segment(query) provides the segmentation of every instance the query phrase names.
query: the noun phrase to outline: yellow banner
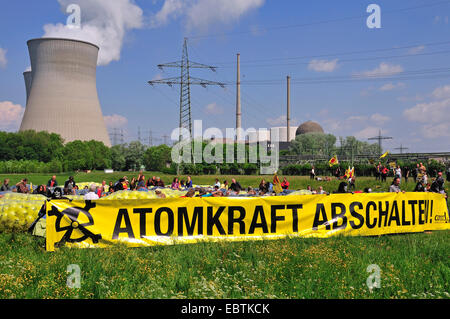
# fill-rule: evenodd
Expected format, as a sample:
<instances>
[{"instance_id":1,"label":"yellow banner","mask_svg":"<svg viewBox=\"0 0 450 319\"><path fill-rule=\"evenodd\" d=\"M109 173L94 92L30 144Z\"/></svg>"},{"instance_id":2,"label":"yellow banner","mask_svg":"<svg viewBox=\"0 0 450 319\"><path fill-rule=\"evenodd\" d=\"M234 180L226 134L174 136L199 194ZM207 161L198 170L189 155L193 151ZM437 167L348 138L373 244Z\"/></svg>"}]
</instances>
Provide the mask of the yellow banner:
<instances>
[{"instance_id":1,"label":"yellow banner","mask_svg":"<svg viewBox=\"0 0 450 319\"><path fill-rule=\"evenodd\" d=\"M446 201L443 195L432 193L371 193L361 194L306 195L258 197L238 197L178 198L138 200L109 200L105 199L90 201L53 200L47 203L47 251L53 251L57 247L64 245L79 247L105 247L117 242L121 242L131 246L146 246L182 243L193 243L203 240L253 240L282 238L286 236L313 237L329 237L337 235L356 236L363 236L450 229L450 221Z\"/></svg>"}]
</instances>

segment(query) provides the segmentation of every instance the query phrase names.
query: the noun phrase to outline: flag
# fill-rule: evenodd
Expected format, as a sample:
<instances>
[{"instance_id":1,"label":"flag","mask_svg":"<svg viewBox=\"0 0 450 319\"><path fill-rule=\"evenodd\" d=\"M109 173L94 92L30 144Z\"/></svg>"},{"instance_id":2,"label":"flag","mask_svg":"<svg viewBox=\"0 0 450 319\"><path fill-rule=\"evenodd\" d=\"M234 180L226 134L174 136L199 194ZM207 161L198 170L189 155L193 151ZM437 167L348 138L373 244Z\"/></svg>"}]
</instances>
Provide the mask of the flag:
<instances>
[{"instance_id":1,"label":"flag","mask_svg":"<svg viewBox=\"0 0 450 319\"><path fill-rule=\"evenodd\" d=\"M380 159L386 157L388 155L389 151L386 151L382 156L381 154Z\"/></svg>"},{"instance_id":2,"label":"flag","mask_svg":"<svg viewBox=\"0 0 450 319\"><path fill-rule=\"evenodd\" d=\"M349 166L348 168L345 172L345 176L348 178L352 178L354 174L354 167L351 168L351 170Z\"/></svg>"},{"instance_id":3,"label":"flag","mask_svg":"<svg viewBox=\"0 0 450 319\"><path fill-rule=\"evenodd\" d=\"M331 167L335 165L339 164L338 160L336 155L332 157L329 161L329 166Z\"/></svg>"},{"instance_id":4,"label":"flag","mask_svg":"<svg viewBox=\"0 0 450 319\"><path fill-rule=\"evenodd\" d=\"M281 193L283 190L281 186L281 184L278 177L276 171L273 178L273 189L276 194Z\"/></svg>"}]
</instances>

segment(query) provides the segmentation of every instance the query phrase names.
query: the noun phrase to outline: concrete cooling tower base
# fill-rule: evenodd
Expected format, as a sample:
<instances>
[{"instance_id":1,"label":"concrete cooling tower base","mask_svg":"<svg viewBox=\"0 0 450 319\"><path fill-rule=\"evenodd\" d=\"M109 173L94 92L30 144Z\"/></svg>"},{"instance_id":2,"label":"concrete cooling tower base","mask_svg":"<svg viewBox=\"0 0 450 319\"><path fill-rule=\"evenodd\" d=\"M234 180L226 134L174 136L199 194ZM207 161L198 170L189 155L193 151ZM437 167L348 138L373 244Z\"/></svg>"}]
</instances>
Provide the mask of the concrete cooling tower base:
<instances>
[{"instance_id":1,"label":"concrete cooling tower base","mask_svg":"<svg viewBox=\"0 0 450 319\"><path fill-rule=\"evenodd\" d=\"M27 103L21 126L20 131L28 130L43 131L60 134L65 142L77 140L97 140L103 142L106 146L111 146L98 99L96 84L96 71L98 52L99 48L93 44L81 41L66 39L42 38L27 41L31 62L31 87L27 91Z\"/></svg>"}]
</instances>

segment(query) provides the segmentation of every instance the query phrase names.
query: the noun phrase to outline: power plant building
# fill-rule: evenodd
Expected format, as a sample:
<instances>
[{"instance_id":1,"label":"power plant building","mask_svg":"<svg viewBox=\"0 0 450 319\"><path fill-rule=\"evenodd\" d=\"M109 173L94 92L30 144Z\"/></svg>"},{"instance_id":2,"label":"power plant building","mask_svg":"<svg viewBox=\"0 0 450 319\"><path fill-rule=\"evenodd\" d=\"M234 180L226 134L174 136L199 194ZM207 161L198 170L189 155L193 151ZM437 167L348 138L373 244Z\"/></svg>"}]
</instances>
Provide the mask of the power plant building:
<instances>
[{"instance_id":1,"label":"power plant building","mask_svg":"<svg viewBox=\"0 0 450 319\"><path fill-rule=\"evenodd\" d=\"M87 42L69 39L51 38L30 39L27 43L31 62L31 72L23 72L27 95L26 108L19 131L29 130L42 131L60 134L66 143L71 141L78 140L86 141L91 140L101 141L107 146L112 146L106 128L97 94L96 81L96 70L99 47Z\"/></svg>"}]
</instances>

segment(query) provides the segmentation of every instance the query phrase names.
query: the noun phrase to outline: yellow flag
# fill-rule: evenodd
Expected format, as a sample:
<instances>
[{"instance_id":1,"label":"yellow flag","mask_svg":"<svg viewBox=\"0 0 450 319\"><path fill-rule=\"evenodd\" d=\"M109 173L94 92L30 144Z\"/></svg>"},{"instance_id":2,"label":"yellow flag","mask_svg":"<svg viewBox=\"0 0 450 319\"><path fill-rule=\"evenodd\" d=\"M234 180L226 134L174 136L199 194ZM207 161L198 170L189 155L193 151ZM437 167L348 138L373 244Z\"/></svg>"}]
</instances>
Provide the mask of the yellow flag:
<instances>
[{"instance_id":1,"label":"yellow flag","mask_svg":"<svg viewBox=\"0 0 450 319\"><path fill-rule=\"evenodd\" d=\"M329 161L329 165L331 168L334 164L335 165L339 164L338 160L336 155L332 157Z\"/></svg>"},{"instance_id":2,"label":"yellow flag","mask_svg":"<svg viewBox=\"0 0 450 319\"><path fill-rule=\"evenodd\" d=\"M382 156L381 154L380 159L386 157L388 155L389 151L386 151Z\"/></svg>"}]
</instances>

